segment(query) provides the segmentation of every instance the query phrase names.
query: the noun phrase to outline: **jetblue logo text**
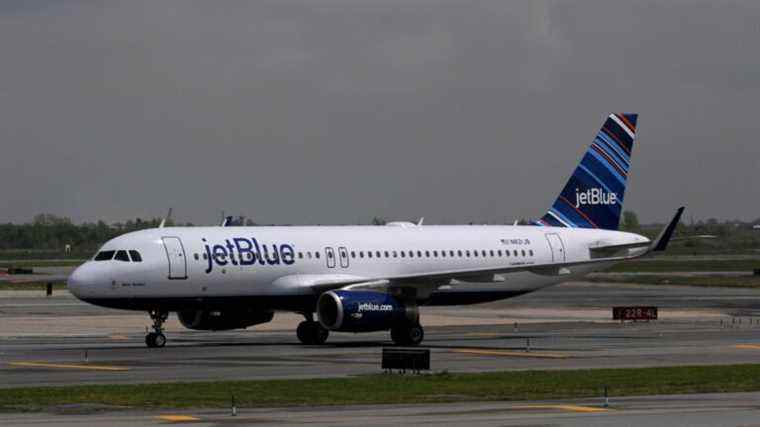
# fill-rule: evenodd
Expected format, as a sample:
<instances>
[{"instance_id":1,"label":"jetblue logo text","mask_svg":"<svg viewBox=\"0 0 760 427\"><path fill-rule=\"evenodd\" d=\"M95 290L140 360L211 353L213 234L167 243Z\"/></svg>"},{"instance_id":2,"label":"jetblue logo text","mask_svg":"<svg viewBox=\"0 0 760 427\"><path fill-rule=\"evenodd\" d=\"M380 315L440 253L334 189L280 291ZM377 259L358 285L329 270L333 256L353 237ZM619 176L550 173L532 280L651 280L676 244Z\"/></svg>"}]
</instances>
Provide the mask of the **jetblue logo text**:
<instances>
[{"instance_id":1,"label":"jetblue logo text","mask_svg":"<svg viewBox=\"0 0 760 427\"><path fill-rule=\"evenodd\" d=\"M388 304L363 303L358 304L358 312L382 312L393 311L393 306Z\"/></svg>"},{"instance_id":2,"label":"jetblue logo text","mask_svg":"<svg viewBox=\"0 0 760 427\"><path fill-rule=\"evenodd\" d=\"M575 207L578 208L582 205L615 205L618 201L616 193L605 193L599 188L592 188L580 193L577 188L575 193L576 199L576 203Z\"/></svg>"},{"instance_id":3,"label":"jetblue logo text","mask_svg":"<svg viewBox=\"0 0 760 427\"><path fill-rule=\"evenodd\" d=\"M278 264L292 265L295 261L295 251L293 245L287 244L261 244L254 238L250 239L238 237L224 240L224 244L207 244L205 238L203 239L207 264L206 273L210 273L215 265L222 267L228 265L239 266L251 266L257 263L260 265L280 265Z\"/></svg>"}]
</instances>

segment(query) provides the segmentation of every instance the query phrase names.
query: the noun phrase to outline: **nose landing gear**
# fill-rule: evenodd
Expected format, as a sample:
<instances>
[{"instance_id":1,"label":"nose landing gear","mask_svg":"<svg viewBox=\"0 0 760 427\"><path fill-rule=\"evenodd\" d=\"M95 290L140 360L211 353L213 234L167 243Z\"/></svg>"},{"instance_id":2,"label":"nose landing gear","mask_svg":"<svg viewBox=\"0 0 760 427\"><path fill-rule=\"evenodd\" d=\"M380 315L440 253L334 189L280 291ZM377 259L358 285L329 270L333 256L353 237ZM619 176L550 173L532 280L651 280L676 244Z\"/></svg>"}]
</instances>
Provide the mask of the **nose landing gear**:
<instances>
[{"instance_id":1,"label":"nose landing gear","mask_svg":"<svg viewBox=\"0 0 760 427\"><path fill-rule=\"evenodd\" d=\"M168 312L156 310L149 311L149 315L154 324L152 326L154 331L147 334L145 340L147 347L152 348L160 348L165 346L166 342L166 338L163 332L163 324L168 318Z\"/></svg>"}]
</instances>

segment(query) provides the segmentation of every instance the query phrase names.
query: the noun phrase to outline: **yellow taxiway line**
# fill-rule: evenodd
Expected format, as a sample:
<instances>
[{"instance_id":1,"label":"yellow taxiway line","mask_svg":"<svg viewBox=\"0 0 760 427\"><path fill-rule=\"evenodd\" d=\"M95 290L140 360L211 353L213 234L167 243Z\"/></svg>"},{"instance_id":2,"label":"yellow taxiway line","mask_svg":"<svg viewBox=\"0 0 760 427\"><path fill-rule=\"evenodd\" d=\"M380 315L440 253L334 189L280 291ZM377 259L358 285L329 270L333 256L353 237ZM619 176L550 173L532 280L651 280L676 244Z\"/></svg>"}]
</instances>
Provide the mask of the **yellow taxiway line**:
<instances>
[{"instance_id":1,"label":"yellow taxiway line","mask_svg":"<svg viewBox=\"0 0 760 427\"><path fill-rule=\"evenodd\" d=\"M162 415L156 417L157 419L170 422L193 422L200 421L200 419L192 416L182 415Z\"/></svg>"},{"instance_id":2,"label":"yellow taxiway line","mask_svg":"<svg viewBox=\"0 0 760 427\"><path fill-rule=\"evenodd\" d=\"M734 346L734 348L739 349L745 349L760 350L760 344L738 344Z\"/></svg>"},{"instance_id":3,"label":"yellow taxiway line","mask_svg":"<svg viewBox=\"0 0 760 427\"><path fill-rule=\"evenodd\" d=\"M550 409L566 411L570 412L589 413L593 413L606 412L610 410L604 408L584 406L572 405L520 405L518 406L514 406L513 409L525 409L529 410L538 409Z\"/></svg>"},{"instance_id":4,"label":"yellow taxiway line","mask_svg":"<svg viewBox=\"0 0 760 427\"><path fill-rule=\"evenodd\" d=\"M97 365L79 364L61 364L37 362L9 362L8 365L16 367L32 367L45 368L68 369L92 370L97 371L128 371L130 368L124 367Z\"/></svg>"},{"instance_id":5,"label":"yellow taxiway line","mask_svg":"<svg viewBox=\"0 0 760 427\"><path fill-rule=\"evenodd\" d=\"M559 353L533 352L502 350L472 349L460 348L462 349L453 349L452 352L466 354L489 356L523 357L535 358L564 359L569 357L568 355Z\"/></svg>"}]
</instances>

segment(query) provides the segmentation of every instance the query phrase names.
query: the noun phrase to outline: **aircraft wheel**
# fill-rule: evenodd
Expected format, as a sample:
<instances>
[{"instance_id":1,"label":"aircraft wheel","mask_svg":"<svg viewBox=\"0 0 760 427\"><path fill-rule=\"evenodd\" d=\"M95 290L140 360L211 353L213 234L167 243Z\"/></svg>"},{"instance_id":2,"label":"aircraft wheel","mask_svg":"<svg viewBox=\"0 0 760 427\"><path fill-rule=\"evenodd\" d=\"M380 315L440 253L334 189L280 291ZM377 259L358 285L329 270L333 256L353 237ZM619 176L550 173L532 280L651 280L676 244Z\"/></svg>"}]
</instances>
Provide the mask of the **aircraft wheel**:
<instances>
[{"instance_id":1,"label":"aircraft wheel","mask_svg":"<svg viewBox=\"0 0 760 427\"><path fill-rule=\"evenodd\" d=\"M146 335L145 340L147 347L152 348L160 348L165 346L166 342L166 338L164 334L152 332Z\"/></svg>"},{"instance_id":2,"label":"aircraft wheel","mask_svg":"<svg viewBox=\"0 0 760 427\"><path fill-rule=\"evenodd\" d=\"M395 327L391 329L391 338L395 344L400 345L415 346L420 344L424 338L424 330L422 326L418 324L409 324L411 325L406 325Z\"/></svg>"},{"instance_id":3,"label":"aircraft wheel","mask_svg":"<svg viewBox=\"0 0 760 427\"><path fill-rule=\"evenodd\" d=\"M302 321L297 328L297 336L300 342L307 345L319 345L325 343L329 335L329 330L325 329L322 325L314 321Z\"/></svg>"}]
</instances>

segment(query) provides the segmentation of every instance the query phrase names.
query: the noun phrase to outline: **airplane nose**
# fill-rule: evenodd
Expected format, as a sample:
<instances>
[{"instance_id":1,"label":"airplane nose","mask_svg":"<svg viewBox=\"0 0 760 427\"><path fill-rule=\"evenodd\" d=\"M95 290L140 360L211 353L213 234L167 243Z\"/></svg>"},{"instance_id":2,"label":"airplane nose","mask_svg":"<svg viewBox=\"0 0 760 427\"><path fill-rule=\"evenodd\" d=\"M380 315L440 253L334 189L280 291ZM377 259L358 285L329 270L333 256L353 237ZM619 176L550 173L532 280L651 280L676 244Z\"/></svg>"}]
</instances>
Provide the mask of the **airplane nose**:
<instances>
[{"instance_id":1,"label":"airplane nose","mask_svg":"<svg viewBox=\"0 0 760 427\"><path fill-rule=\"evenodd\" d=\"M75 269L69 277L67 281L67 287L70 293L80 299L86 296L88 292L88 288L92 288L94 284L93 276L90 268L85 264Z\"/></svg>"}]
</instances>

